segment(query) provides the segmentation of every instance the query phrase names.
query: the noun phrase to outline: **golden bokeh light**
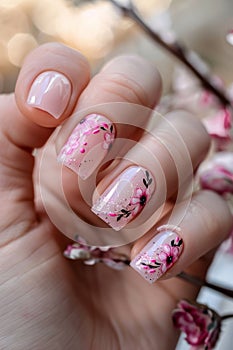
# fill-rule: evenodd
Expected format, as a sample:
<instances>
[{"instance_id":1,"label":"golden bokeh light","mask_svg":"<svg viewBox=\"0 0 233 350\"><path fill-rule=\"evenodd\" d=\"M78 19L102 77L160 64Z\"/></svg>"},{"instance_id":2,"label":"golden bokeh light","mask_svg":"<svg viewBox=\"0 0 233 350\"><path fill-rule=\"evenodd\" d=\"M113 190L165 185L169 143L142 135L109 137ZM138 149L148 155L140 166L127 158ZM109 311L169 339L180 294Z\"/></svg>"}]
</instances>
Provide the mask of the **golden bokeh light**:
<instances>
[{"instance_id":1,"label":"golden bokeh light","mask_svg":"<svg viewBox=\"0 0 233 350\"><path fill-rule=\"evenodd\" d=\"M9 41L7 47L9 61L14 65L20 67L21 67L23 61L26 55L33 49L37 46L37 43L35 39L31 34L27 33L16 33Z\"/></svg>"},{"instance_id":2,"label":"golden bokeh light","mask_svg":"<svg viewBox=\"0 0 233 350\"><path fill-rule=\"evenodd\" d=\"M19 32L26 32L30 31L30 28L28 19L26 14L25 13L20 7L10 8L1 7L1 1L0 4L0 39L5 42L9 42L8 41L11 37Z\"/></svg>"},{"instance_id":3,"label":"golden bokeh light","mask_svg":"<svg viewBox=\"0 0 233 350\"><path fill-rule=\"evenodd\" d=\"M81 11L77 9L76 11L70 11L68 15L72 24L73 25L67 26L66 17L60 18L59 29L59 35L68 44L82 51L87 57L96 59L105 56L112 48L114 40L114 25L117 14L112 13L112 8L108 3L101 4L94 7L92 6L87 6Z\"/></svg>"},{"instance_id":4,"label":"golden bokeh light","mask_svg":"<svg viewBox=\"0 0 233 350\"><path fill-rule=\"evenodd\" d=\"M9 72L9 67L20 67L25 56L29 52L38 45L50 41L58 41L70 46L81 51L93 64L100 59L102 59L123 40L125 40L130 31L134 26L132 21L123 18L121 14L109 1L105 0L94 1L80 0L79 2L70 0L0 0L0 76L2 73L3 81ZM150 15L167 8L170 4L171 0L134 0L135 4L144 15ZM119 0L126 4L129 0Z\"/></svg>"}]
</instances>

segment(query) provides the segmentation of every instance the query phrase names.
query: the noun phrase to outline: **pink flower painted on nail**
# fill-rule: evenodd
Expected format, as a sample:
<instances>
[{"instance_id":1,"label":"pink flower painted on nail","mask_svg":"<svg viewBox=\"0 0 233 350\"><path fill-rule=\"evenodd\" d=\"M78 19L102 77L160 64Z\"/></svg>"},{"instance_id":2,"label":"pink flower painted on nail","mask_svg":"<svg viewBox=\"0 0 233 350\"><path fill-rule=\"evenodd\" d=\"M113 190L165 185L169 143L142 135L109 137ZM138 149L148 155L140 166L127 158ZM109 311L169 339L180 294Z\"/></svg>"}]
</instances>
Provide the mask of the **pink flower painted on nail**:
<instances>
[{"instance_id":1,"label":"pink flower painted on nail","mask_svg":"<svg viewBox=\"0 0 233 350\"><path fill-rule=\"evenodd\" d=\"M113 133L106 132L104 135L103 149L109 150L112 145L113 141L114 141L114 137Z\"/></svg>"},{"instance_id":2,"label":"pink flower painted on nail","mask_svg":"<svg viewBox=\"0 0 233 350\"><path fill-rule=\"evenodd\" d=\"M172 246L172 242L171 245L167 244L166 243L163 247L162 245L162 250L160 254L159 255L159 259L162 265L161 266L161 270L163 273L167 271L166 270L176 262L179 256L179 248L176 246Z\"/></svg>"},{"instance_id":3,"label":"pink flower painted on nail","mask_svg":"<svg viewBox=\"0 0 233 350\"><path fill-rule=\"evenodd\" d=\"M136 188L134 195L130 202L130 204L134 206L133 213L135 215L140 211L142 207L144 207L147 201L149 194L148 187L146 188Z\"/></svg>"},{"instance_id":4,"label":"pink flower painted on nail","mask_svg":"<svg viewBox=\"0 0 233 350\"><path fill-rule=\"evenodd\" d=\"M174 311L172 315L174 326L182 331L186 334L186 340L190 345L195 346L199 346L206 350L212 350L215 346L220 334L221 328L221 317L213 310L204 305L187 301L185 300L181 300Z\"/></svg>"},{"instance_id":5,"label":"pink flower painted on nail","mask_svg":"<svg viewBox=\"0 0 233 350\"><path fill-rule=\"evenodd\" d=\"M128 207L132 207L129 210L123 209L118 213L117 221L118 221L123 217L129 217L130 215L135 216L141 211L147 202L150 195L150 191L149 187L152 183L152 179L149 173L146 169L145 174L145 178L143 178L143 184L144 188L140 187L137 187L134 192L133 196L130 201ZM111 215L113 213L110 213L110 217Z\"/></svg>"},{"instance_id":6,"label":"pink flower painted on nail","mask_svg":"<svg viewBox=\"0 0 233 350\"><path fill-rule=\"evenodd\" d=\"M131 266L145 278L149 283L153 283L158 279L169 269L175 264L179 257L183 249L183 242L182 238L178 235L176 231L168 228L164 225L164 231L162 231L155 236L131 262Z\"/></svg>"},{"instance_id":7,"label":"pink flower painted on nail","mask_svg":"<svg viewBox=\"0 0 233 350\"><path fill-rule=\"evenodd\" d=\"M94 204L92 208L93 212L113 228L117 231L124 227L129 222L141 212L150 199L155 187L155 183L149 171L143 168L136 166L131 166L124 171L115 180L105 191L99 199Z\"/></svg>"},{"instance_id":8,"label":"pink flower painted on nail","mask_svg":"<svg viewBox=\"0 0 233 350\"><path fill-rule=\"evenodd\" d=\"M93 172L100 164L105 157L113 142L115 137L115 130L113 125L106 117L96 114L92 114L84 118L83 118L73 131L58 155L58 161L63 163L63 164L77 173L81 177L85 179L90 176Z\"/></svg>"}]
</instances>

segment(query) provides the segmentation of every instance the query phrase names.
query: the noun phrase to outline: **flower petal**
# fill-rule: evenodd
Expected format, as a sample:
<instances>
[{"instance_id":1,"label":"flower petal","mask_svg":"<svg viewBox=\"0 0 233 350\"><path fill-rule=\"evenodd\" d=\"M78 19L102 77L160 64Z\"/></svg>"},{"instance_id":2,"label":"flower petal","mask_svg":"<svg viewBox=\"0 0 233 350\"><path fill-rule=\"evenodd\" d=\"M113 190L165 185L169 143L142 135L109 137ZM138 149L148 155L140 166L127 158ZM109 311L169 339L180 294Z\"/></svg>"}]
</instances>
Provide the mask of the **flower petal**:
<instances>
[{"instance_id":1,"label":"flower petal","mask_svg":"<svg viewBox=\"0 0 233 350\"><path fill-rule=\"evenodd\" d=\"M168 255L164 252L161 252L159 255L159 257L160 261L165 262L167 258Z\"/></svg>"},{"instance_id":2,"label":"flower petal","mask_svg":"<svg viewBox=\"0 0 233 350\"><path fill-rule=\"evenodd\" d=\"M134 197L133 197L130 202L130 203L134 205L135 204L139 204L140 202L140 198Z\"/></svg>"},{"instance_id":3,"label":"flower petal","mask_svg":"<svg viewBox=\"0 0 233 350\"><path fill-rule=\"evenodd\" d=\"M143 190L141 188L137 188L135 192L137 197L141 197L143 193Z\"/></svg>"},{"instance_id":4,"label":"flower petal","mask_svg":"<svg viewBox=\"0 0 233 350\"><path fill-rule=\"evenodd\" d=\"M171 254L171 249L170 245L166 244L164 246L163 244L163 249L166 254L169 255Z\"/></svg>"}]
</instances>

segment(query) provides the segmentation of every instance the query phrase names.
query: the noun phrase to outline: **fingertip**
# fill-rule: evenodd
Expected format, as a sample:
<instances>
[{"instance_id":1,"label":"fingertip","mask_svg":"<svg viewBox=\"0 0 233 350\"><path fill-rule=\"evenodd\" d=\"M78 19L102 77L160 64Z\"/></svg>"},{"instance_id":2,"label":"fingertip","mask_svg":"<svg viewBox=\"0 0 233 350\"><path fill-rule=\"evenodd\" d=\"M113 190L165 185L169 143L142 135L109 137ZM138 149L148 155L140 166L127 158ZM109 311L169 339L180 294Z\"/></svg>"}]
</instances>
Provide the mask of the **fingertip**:
<instances>
[{"instance_id":1,"label":"fingertip","mask_svg":"<svg viewBox=\"0 0 233 350\"><path fill-rule=\"evenodd\" d=\"M20 73L16 84L15 95L16 102L21 112L28 118L39 125L47 127L55 127L71 115L74 108L81 93L89 82L90 76L90 70L89 65L85 57L79 52L58 43L50 43L41 46L32 51L26 58Z\"/></svg>"}]
</instances>

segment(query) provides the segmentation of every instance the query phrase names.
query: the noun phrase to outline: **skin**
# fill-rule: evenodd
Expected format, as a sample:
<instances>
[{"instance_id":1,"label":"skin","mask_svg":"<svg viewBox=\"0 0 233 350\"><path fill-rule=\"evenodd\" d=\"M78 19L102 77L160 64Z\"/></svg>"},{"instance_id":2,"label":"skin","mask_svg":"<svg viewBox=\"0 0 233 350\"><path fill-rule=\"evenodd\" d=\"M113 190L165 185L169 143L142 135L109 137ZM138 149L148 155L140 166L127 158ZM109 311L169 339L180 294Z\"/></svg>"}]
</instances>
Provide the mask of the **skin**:
<instances>
[{"instance_id":1,"label":"skin","mask_svg":"<svg viewBox=\"0 0 233 350\"><path fill-rule=\"evenodd\" d=\"M83 63L82 69L84 73L81 84L74 88L72 98L67 110L59 121L41 111L28 108L25 101L30 84L39 71L44 71L43 57L46 50L56 56L56 63L52 60L53 68L72 75L68 64L63 65L62 61L80 60L80 54L76 55L72 50L54 44L41 48L27 59L18 80L15 95L1 95L0 100L1 109L0 136L1 143L0 152L0 198L1 202L0 221L1 225L0 246L0 305L1 309L0 320L0 349L32 349L69 349L92 350L107 349L159 349L170 350L175 348L179 333L172 327L171 312L180 298L194 299L198 292L196 288L176 278L160 281L151 287L130 267L119 273L101 264L93 267L66 260L61 253L68 241L51 223L38 198L33 197L36 184L33 180L34 158L31 154L32 149L43 146L55 126L68 117L87 97L86 89L90 89L88 71L85 71L87 64ZM208 239L200 244L192 258L193 263L185 270L203 278L211 260L213 250L227 235L231 228L231 216L225 203L216 195L203 192L192 204L190 208L201 216L203 211L201 206L209 199L215 203L201 218L202 225L207 225ZM140 240L133 246L132 257L144 243ZM217 218L213 227L205 221L208 215ZM114 89L120 88L113 84L111 92L114 96L119 96ZM151 90L151 82L144 90ZM156 104L157 96L154 101L150 101L151 105ZM125 247L129 252L132 247ZM83 57L80 62L86 62ZM158 90L155 95L160 96ZM188 266L179 266L183 269Z\"/></svg>"}]
</instances>

